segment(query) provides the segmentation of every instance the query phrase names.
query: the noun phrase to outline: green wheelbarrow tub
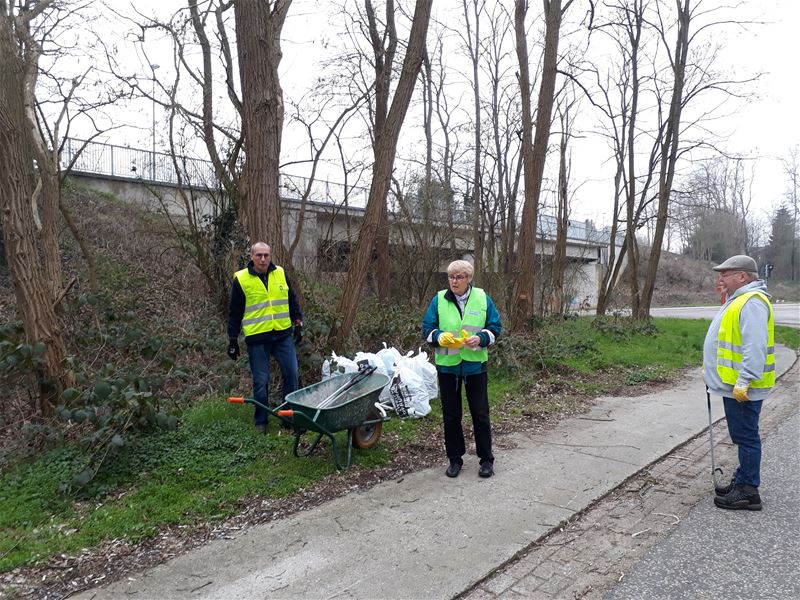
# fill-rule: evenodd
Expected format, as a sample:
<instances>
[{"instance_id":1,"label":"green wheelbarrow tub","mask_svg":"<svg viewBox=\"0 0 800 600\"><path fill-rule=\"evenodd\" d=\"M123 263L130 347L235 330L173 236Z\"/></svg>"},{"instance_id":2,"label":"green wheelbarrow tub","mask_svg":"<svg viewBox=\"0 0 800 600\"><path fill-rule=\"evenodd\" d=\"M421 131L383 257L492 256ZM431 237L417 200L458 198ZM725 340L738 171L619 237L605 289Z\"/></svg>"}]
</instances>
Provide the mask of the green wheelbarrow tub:
<instances>
[{"instance_id":1,"label":"green wheelbarrow tub","mask_svg":"<svg viewBox=\"0 0 800 600\"><path fill-rule=\"evenodd\" d=\"M373 447L380 435L380 424L389 418L378 415L374 408L382 390L391 381L388 376L373 372L365 376L359 372L339 375L288 394L283 404L275 409L265 406L252 398L232 397L227 400L234 403L249 403L261 406L294 428L293 454L298 457L311 455L323 436L330 438L333 448L333 457L337 469L346 469L351 465L354 441L359 448ZM334 433L348 431L347 451L340 461L338 445ZM318 434L308 448L301 451L299 447L300 439L307 431ZM361 378L345 389L353 380Z\"/></svg>"},{"instance_id":2,"label":"green wheelbarrow tub","mask_svg":"<svg viewBox=\"0 0 800 600\"><path fill-rule=\"evenodd\" d=\"M339 375L288 394L280 412L286 414L287 410L293 413L291 417L294 425L300 428L323 433L332 433L353 428L364 424L378 399L381 391L390 381L388 376L378 373L373 373L342 392L327 405L320 407L328 398L358 374Z\"/></svg>"}]
</instances>

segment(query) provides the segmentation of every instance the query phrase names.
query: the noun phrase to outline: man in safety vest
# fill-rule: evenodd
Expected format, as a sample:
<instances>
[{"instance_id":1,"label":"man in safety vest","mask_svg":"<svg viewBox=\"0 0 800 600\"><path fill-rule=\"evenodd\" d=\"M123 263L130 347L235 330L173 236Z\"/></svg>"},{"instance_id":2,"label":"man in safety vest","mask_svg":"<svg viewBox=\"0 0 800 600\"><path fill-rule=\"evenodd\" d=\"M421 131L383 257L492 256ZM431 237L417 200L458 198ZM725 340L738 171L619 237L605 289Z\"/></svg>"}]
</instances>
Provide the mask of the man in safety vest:
<instances>
[{"instance_id":1,"label":"man in safety vest","mask_svg":"<svg viewBox=\"0 0 800 600\"><path fill-rule=\"evenodd\" d=\"M718 287L725 292L727 299L709 326L704 345L704 379L710 393L722 396L730 438L738 447L739 464L729 485L715 488L715 506L727 509L761 510L762 506L758 488L760 484L761 442L759 431L759 418L763 400L768 396L775 382L773 312L765 282L758 279L758 268L754 259L745 255L735 255L713 268L718 274Z\"/></svg>"},{"instance_id":2,"label":"man in safety vest","mask_svg":"<svg viewBox=\"0 0 800 600\"><path fill-rule=\"evenodd\" d=\"M463 465L463 456L466 450L462 424L462 410L461 389L464 384L473 427L477 455L480 461L479 477L491 477L494 473L487 383L488 346L495 343L501 331L500 316L494 304L484 290L472 286L473 266L467 261L459 260L451 263L447 269L449 289L438 292L433 298L423 319L423 336L434 348L442 406L445 447L450 464L446 471L447 477L457 477Z\"/></svg>"},{"instance_id":3,"label":"man in safety vest","mask_svg":"<svg viewBox=\"0 0 800 600\"><path fill-rule=\"evenodd\" d=\"M286 278L283 268L271 263L271 247L263 242L256 242L251 249L251 259L247 267L234 273L231 289L227 330L229 341L227 353L232 360L236 360L240 354L238 339L240 331L244 333L253 381L253 396L255 401L265 406L268 402L270 355L276 359L282 373L284 396L296 390L298 385L298 367L295 345L302 340L302 313L296 297ZM255 408L255 427L260 432L266 432L268 412L256 403Z\"/></svg>"}]
</instances>

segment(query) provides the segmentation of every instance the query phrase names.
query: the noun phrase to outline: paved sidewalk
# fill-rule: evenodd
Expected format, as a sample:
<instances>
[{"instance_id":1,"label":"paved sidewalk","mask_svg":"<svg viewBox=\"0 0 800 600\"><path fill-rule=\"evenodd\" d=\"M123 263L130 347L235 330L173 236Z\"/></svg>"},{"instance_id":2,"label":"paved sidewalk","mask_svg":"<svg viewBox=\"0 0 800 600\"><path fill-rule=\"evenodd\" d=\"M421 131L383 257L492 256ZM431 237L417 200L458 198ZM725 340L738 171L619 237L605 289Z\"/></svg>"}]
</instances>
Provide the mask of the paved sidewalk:
<instances>
[{"instance_id":1,"label":"paved sidewalk","mask_svg":"<svg viewBox=\"0 0 800 600\"><path fill-rule=\"evenodd\" d=\"M766 436L762 469L762 500L765 508L761 512L723 511L714 507L711 497L694 508L667 540L652 550L606 598L610 600L636 600L642 598L653 600L680 598L742 600L752 598L763 600L781 600L800 597L800 500L797 495L800 485L800 465L797 460L800 443L800 413L796 412Z\"/></svg>"},{"instance_id":2,"label":"paved sidewalk","mask_svg":"<svg viewBox=\"0 0 800 600\"><path fill-rule=\"evenodd\" d=\"M798 489L781 487L783 479L770 473L773 461L779 460L796 465L798 430L794 431L795 452L776 457L772 442L773 431L796 425L800 408L800 363L796 363L783 378L763 409L760 424L765 443L762 496L765 508L762 513L723 511L714 507L711 486L709 440L707 429L643 470L569 522L541 540L463 595L464 600L557 599L601 599L613 588L613 597L626 598L771 598L766 589L754 595L732 593L728 584L736 579L727 574L710 576L722 554L705 555L675 535L693 511L712 515L714 523L769 522L785 517L775 513L777 509L786 514L785 506ZM661 561L660 548L666 537L676 552L685 552L690 565L674 564L665 568L669 573L659 581L661 588L646 587L646 579L654 561ZM718 466L723 467L726 482L737 462L736 447L730 442L724 419L714 425L715 456ZM757 543L770 545L774 552L782 554L798 542L774 535L774 525L758 529ZM718 536L698 534L695 540L701 545L712 539L731 540L721 531ZM654 556L644 568L639 562L651 548ZM680 592L664 583L665 579L673 582L680 581L684 586ZM628 587L627 582L633 571L638 571L636 587ZM774 578L777 574L771 569L764 569L761 575ZM716 592L703 595L709 584L717 586ZM789 570L785 561L774 565L776 569ZM725 550L725 542L715 543L715 550ZM695 517L694 527L706 527L708 522L698 525ZM794 514L795 532L799 516ZM731 560L727 569L737 566ZM800 596L789 594L783 598Z\"/></svg>"},{"instance_id":3,"label":"paved sidewalk","mask_svg":"<svg viewBox=\"0 0 800 600\"><path fill-rule=\"evenodd\" d=\"M529 437L514 436L515 448L496 453L496 476L487 480L478 479L476 457L467 457L461 476L454 480L444 477L444 464L340 498L303 513L251 529L231 540L218 540L143 573L78 596L84 598L452 598L467 590L494 595L476 586L533 547L548 534L569 523L599 499L706 428L708 420L702 375L698 369L674 389L636 398L599 398L589 413L566 420L550 432ZM794 353L780 346L775 357L779 375L795 362ZM542 598L559 591L542 589L553 573L538 572ZM715 399L715 419L722 417L721 400Z\"/></svg>"}]
</instances>

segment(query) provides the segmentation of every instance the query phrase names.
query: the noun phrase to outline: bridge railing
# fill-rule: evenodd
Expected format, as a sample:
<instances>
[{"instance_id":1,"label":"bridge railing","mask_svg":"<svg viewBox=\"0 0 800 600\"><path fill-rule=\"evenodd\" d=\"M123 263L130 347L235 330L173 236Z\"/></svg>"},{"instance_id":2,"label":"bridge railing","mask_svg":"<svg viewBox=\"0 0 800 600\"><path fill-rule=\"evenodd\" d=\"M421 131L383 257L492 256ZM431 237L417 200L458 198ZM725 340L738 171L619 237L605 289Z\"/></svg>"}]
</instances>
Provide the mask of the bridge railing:
<instances>
[{"instance_id":1,"label":"bridge railing","mask_svg":"<svg viewBox=\"0 0 800 600\"><path fill-rule=\"evenodd\" d=\"M75 160L72 169L77 172L134 180L157 184L176 185L181 183L195 187L214 189L219 187L212 161L184 156L179 157L182 169L180 182L171 154L99 142L68 138L61 156L62 167L66 168ZM314 179L307 200L316 202L342 204L346 199L350 206L362 208L366 206L369 189L362 186L348 186L324 180ZM282 196L289 199L300 200L308 186L308 178L289 174L281 174L279 184Z\"/></svg>"},{"instance_id":2,"label":"bridge railing","mask_svg":"<svg viewBox=\"0 0 800 600\"><path fill-rule=\"evenodd\" d=\"M170 154L92 141L68 138L61 156L62 167L66 168L75 159L72 169L77 172L102 176L109 176L156 184L177 185L180 181ZM312 183L308 197L309 201L340 206L347 202L349 207L365 209L368 200L369 188L361 186L345 186L339 183L317 179ZM196 158L181 156L183 184L208 189L217 189L219 185L211 161ZM609 237L607 232L597 230L592 222L573 222L568 226L567 239L599 243L605 243ZM287 174L281 174L279 184L281 196L293 200L300 200L308 186L308 178ZM555 239L556 222L554 217L542 213L538 220L539 234L548 239ZM460 207L453 211L452 220L459 226L467 226L472 220L467 210ZM449 220L447 214L432 214L433 221L444 223ZM396 200L391 197L390 202L394 212L399 212Z\"/></svg>"}]
</instances>

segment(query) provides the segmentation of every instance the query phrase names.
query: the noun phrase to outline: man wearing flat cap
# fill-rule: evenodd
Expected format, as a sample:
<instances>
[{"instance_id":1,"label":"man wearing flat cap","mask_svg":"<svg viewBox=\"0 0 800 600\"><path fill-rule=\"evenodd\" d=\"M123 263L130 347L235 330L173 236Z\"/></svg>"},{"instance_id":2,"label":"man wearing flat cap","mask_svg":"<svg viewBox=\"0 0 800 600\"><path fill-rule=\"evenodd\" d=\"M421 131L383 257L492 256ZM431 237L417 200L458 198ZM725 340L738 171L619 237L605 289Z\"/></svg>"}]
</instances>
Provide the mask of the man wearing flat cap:
<instances>
[{"instance_id":1,"label":"man wearing flat cap","mask_svg":"<svg viewBox=\"0 0 800 600\"><path fill-rule=\"evenodd\" d=\"M718 273L717 286L727 294L727 300L709 326L704 345L704 379L710 393L722 396L729 434L733 443L737 445L739 464L729 484L715 487L715 505L720 508L733 509L761 510L762 506L758 490L760 483L761 443L759 432L759 419L762 402L769 394L775 382L773 312L765 282L758 278L758 266L754 259L745 255L734 255L713 269Z\"/></svg>"}]
</instances>

